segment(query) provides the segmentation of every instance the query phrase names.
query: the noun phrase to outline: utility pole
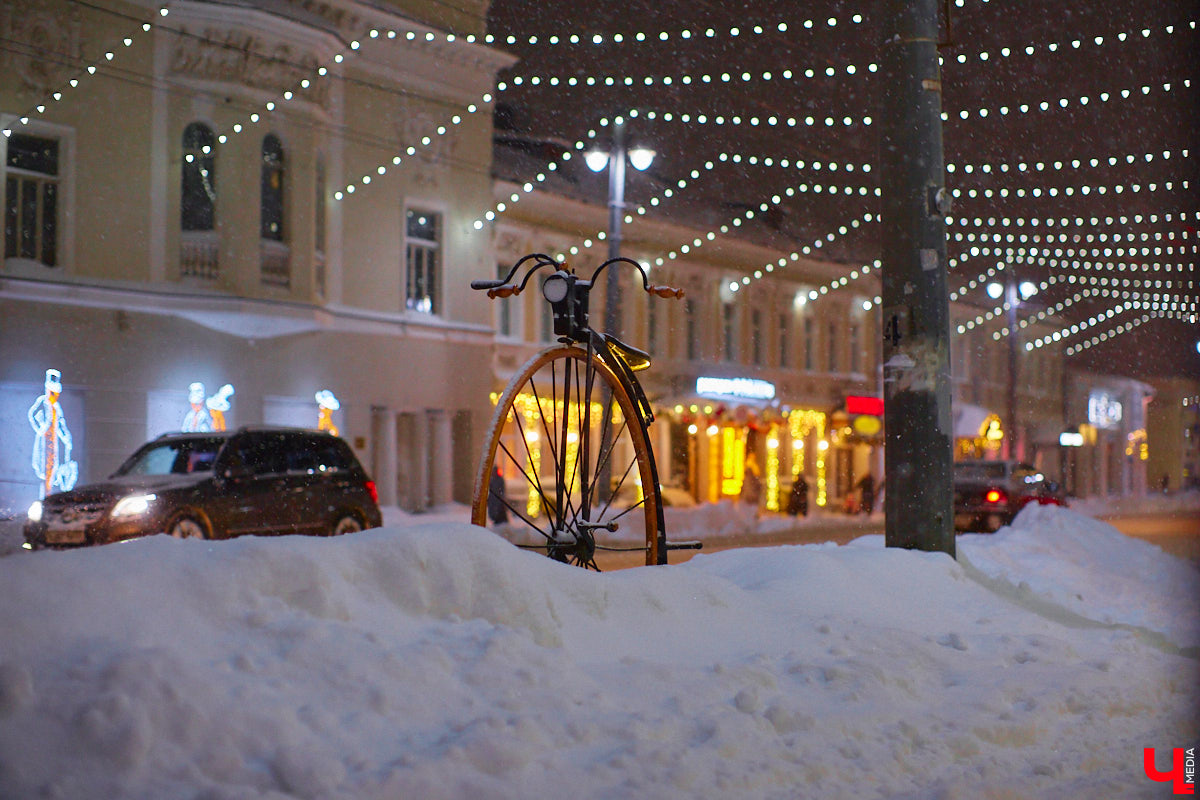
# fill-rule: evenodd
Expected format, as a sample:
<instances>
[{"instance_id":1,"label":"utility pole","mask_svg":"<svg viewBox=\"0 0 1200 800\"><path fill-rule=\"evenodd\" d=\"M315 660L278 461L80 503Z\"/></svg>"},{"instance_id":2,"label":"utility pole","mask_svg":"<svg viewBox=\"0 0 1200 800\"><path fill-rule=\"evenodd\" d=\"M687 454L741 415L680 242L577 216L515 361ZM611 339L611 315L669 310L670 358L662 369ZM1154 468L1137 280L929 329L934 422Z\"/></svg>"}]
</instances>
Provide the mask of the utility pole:
<instances>
[{"instance_id":1,"label":"utility pole","mask_svg":"<svg viewBox=\"0 0 1200 800\"><path fill-rule=\"evenodd\" d=\"M1017 308L1019 303L1018 286L1013 274L1013 268L1010 263L1005 270L1005 299L1007 322L1008 356L1007 417L1005 424L1004 450L1008 459L1019 459L1024 457L1023 449L1020 440L1017 418L1017 403L1016 390L1018 378Z\"/></svg>"},{"instance_id":2,"label":"utility pole","mask_svg":"<svg viewBox=\"0 0 1200 800\"><path fill-rule=\"evenodd\" d=\"M949 318L945 230L950 201L944 187L941 115L941 83L937 49L939 0L888 0L881 56L884 90L881 112L880 152L882 203L882 300L885 424L886 546L955 553L952 492L953 444L949 364Z\"/></svg>"},{"instance_id":3,"label":"utility pole","mask_svg":"<svg viewBox=\"0 0 1200 800\"><path fill-rule=\"evenodd\" d=\"M612 148L608 164L609 185L608 196L608 258L618 258L621 254L621 231L625 207L624 201L626 150L624 121L620 117L613 123L612 136ZM621 291L620 278L623 273L619 268L608 268L606 279L605 306L605 331L611 335L621 338Z\"/></svg>"}]
</instances>

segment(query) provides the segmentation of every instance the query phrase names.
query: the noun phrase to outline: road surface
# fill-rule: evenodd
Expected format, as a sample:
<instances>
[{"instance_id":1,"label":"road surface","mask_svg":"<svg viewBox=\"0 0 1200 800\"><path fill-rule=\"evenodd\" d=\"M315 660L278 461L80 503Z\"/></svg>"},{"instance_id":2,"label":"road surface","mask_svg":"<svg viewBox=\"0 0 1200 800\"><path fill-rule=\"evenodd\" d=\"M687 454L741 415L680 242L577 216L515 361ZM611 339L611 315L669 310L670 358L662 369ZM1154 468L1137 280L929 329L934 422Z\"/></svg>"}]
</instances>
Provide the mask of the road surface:
<instances>
[{"instance_id":1,"label":"road surface","mask_svg":"<svg viewBox=\"0 0 1200 800\"><path fill-rule=\"evenodd\" d=\"M687 561L698 552L710 553L733 548L833 542L844 544L859 536L884 533L884 518L880 513L868 518L831 518L829 525L815 525L774 533L739 536L704 540L704 550L682 550L669 552L669 563L675 564ZM1192 511L1170 513L1147 513L1102 518L1124 534L1148 541L1171 553L1200 563L1200 513ZM644 565L641 553L598 553L597 562L604 571Z\"/></svg>"}]
</instances>

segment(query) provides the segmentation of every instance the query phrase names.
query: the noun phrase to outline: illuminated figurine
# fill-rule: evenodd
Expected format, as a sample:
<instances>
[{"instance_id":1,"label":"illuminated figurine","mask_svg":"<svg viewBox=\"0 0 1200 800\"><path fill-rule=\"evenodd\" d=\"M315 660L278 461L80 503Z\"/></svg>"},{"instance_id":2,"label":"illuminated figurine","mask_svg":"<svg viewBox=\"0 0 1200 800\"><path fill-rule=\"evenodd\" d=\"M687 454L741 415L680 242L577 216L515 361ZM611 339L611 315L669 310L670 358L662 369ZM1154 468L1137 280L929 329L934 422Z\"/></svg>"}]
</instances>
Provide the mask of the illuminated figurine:
<instances>
[{"instance_id":1,"label":"illuminated figurine","mask_svg":"<svg viewBox=\"0 0 1200 800\"><path fill-rule=\"evenodd\" d=\"M235 392L231 384L225 384L214 396L206 398L204 383L195 382L189 385L189 400L190 408L183 421L182 428L183 432L210 432L216 430L225 430L224 412L230 409L229 397Z\"/></svg>"},{"instance_id":2,"label":"illuminated figurine","mask_svg":"<svg viewBox=\"0 0 1200 800\"><path fill-rule=\"evenodd\" d=\"M340 402L330 390L324 389L316 393L315 398L319 407L318 430L326 431L335 436L339 435L339 431L332 419L332 413L340 408Z\"/></svg>"},{"instance_id":3,"label":"illuminated figurine","mask_svg":"<svg viewBox=\"0 0 1200 800\"><path fill-rule=\"evenodd\" d=\"M78 477L78 463L70 459L72 440L58 399L62 392L61 373L54 369L47 369L45 376L45 393L36 400L29 410L28 418L35 434L32 459L33 470L40 480L40 497L44 497L58 488L65 492L74 486Z\"/></svg>"},{"instance_id":4,"label":"illuminated figurine","mask_svg":"<svg viewBox=\"0 0 1200 800\"><path fill-rule=\"evenodd\" d=\"M212 396L206 400L206 406L209 412L213 431L222 431L226 430L225 412L230 409L229 398L235 393L231 384L225 384Z\"/></svg>"},{"instance_id":5,"label":"illuminated figurine","mask_svg":"<svg viewBox=\"0 0 1200 800\"><path fill-rule=\"evenodd\" d=\"M212 430L212 420L209 412L205 405L205 392L204 385L198 381L189 385L189 398L190 409L183 420L182 431L187 432L208 432Z\"/></svg>"}]
</instances>

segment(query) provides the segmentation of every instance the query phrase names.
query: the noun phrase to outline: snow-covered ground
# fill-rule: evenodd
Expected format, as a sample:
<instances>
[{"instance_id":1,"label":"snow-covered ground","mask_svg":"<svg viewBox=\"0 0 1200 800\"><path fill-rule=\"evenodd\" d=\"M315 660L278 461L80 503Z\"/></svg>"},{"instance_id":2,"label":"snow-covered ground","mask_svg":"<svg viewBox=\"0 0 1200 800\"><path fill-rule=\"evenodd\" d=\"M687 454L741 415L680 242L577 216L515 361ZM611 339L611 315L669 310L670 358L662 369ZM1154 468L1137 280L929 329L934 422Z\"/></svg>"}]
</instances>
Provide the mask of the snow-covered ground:
<instances>
[{"instance_id":1,"label":"snow-covered ground","mask_svg":"<svg viewBox=\"0 0 1200 800\"><path fill-rule=\"evenodd\" d=\"M850 543L744 549L697 556L685 564L598 574L563 566L457 521L416 522L394 512L384 528L344 537L176 541L163 536L83 551L23 553L0 559L0 798L147 798L1000 798L1167 797L1171 788L1144 777L1142 748L1157 747L1159 769L1169 769L1170 749L1200 742L1200 574L1195 566L1071 510L1034 506L994 536L960 536L958 557L885 549L879 535Z\"/></svg>"}]
</instances>

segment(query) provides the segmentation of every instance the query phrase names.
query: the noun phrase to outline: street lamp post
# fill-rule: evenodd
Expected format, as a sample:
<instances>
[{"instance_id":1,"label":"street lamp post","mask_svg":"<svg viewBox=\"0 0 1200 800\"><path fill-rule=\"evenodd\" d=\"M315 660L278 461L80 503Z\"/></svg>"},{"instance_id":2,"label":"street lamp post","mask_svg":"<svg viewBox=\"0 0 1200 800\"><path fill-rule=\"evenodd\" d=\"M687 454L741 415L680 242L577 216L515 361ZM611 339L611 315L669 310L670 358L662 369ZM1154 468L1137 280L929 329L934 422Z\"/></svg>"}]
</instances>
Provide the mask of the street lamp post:
<instances>
[{"instance_id":1,"label":"street lamp post","mask_svg":"<svg viewBox=\"0 0 1200 800\"><path fill-rule=\"evenodd\" d=\"M608 194L608 259L620 257L622 225L625 207L624 197L626 158L636 170L643 171L650 166L655 155L654 151L643 147L636 147L627 151L625 122L623 118L617 117L612 126L612 152L593 150L585 154L585 162L592 171L599 172L607 167L609 171ZM611 335L620 336L621 304L620 270L609 269L606 279L605 296L605 330Z\"/></svg>"},{"instance_id":2,"label":"street lamp post","mask_svg":"<svg viewBox=\"0 0 1200 800\"><path fill-rule=\"evenodd\" d=\"M1022 302L1037 293L1037 286L1027 281L1018 284L1010 264L1005 270L1005 284L993 283L987 285L988 295L994 299L1004 296L1005 300L1008 335L1008 361L1007 414L1006 425L1009 430L1004 442L1004 456L1009 459L1024 459L1024 444L1017 421L1018 342L1017 308Z\"/></svg>"}]
</instances>

